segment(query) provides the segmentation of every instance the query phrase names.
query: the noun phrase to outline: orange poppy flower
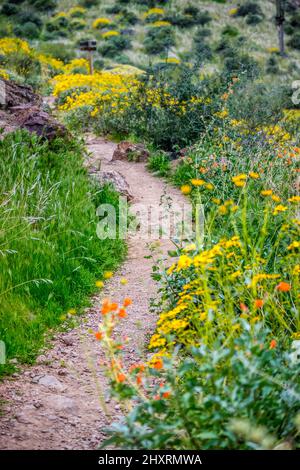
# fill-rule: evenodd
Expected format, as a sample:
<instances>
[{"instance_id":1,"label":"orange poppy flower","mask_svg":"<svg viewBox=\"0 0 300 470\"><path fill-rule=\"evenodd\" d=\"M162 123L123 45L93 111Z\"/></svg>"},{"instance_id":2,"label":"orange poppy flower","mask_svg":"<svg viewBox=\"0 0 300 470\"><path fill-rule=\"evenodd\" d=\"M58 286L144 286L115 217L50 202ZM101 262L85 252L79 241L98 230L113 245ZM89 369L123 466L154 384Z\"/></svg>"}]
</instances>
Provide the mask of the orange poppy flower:
<instances>
[{"instance_id":1,"label":"orange poppy flower","mask_svg":"<svg viewBox=\"0 0 300 470\"><path fill-rule=\"evenodd\" d=\"M153 367L158 370L162 369L163 367L163 363L161 359L159 359L154 363Z\"/></svg>"},{"instance_id":2,"label":"orange poppy flower","mask_svg":"<svg viewBox=\"0 0 300 470\"><path fill-rule=\"evenodd\" d=\"M263 304L264 306L264 301L261 299L256 299L254 303L255 308L262 308Z\"/></svg>"},{"instance_id":3,"label":"orange poppy flower","mask_svg":"<svg viewBox=\"0 0 300 470\"><path fill-rule=\"evenodd\" d=\"M289 283L285 282L281 281L283 282L281 282L276 286L276 290L280 291L281 292L287 292L291 290L291 285Z\"/></svg>"},{"instance_id":4,"label":"orange poppy flower","mask_svg":"<svg viewBox=\"0 0 300 470\"><path fill-rule=\"evenodd\" d=\"M270 343L269 348L271 349L275 349L277 345L277 341L274 339L270 341Z\"/></svg>"},{"instance_id":5,"label":"orange poppy flower","mask_svg":"<svg viewBox=\"0 0 300 470\"><path fill-rule=\"evenodd\" d=\"M97 340L101 340L103 338L103 334L100 332L95 332L94 335L95 333L95 337Z\"/></svg>"},{"instance_id":6,"label":"orange poppy flower","mask_svg":"<svg viewBox=\"0 0 300 470\"><path fill-rule=\"evenodd\" d=\"M140 385L142 383L142 379L141 375L137 375L136 380L137 385Z\"/></svg>"},{"instance_id":7,"label":"orange poppy flower","mask_svg":"<svg viewBox=\"0 0 300 470\"><path fill-rule=\"evenodd\" d=\"M247 312L248 311L248 307L243 303L241 301L240 306L240 308L243 312Z\"/></svg>"},{"instance_id":8,"label":"orange poppy flower","mask_svg":"<svg viewBox=\"0 0 300 470\"><path fill-rule=\"evenodd\" d=\"M122 383L126 380L126 376L122 373L118 373L117 376L117 382Z\"/></svg>"},{"instance_id":9,"label":"orange poppy flower","mask_svg":"<svg viewBox=\"0 0 300 470\"><path fill-rule=\"evenodd\" d=\"M106 306L106 305L101 308L101 313L104 315L108 314L110 311L110 310L109 306Z\"/></svg>"},{"instance_id":10,"label":"orange poppy flower","mask_svg":"<svg viewBox=\"0 0 300 470\"><path fill-rule=\"evenodd\" d=\"M165 391L167 392L164 392L162 396L164 397L162 398L166 398L166 399L170 397L171 396L171 392L169 391Z\"/></svg>"},{"instance_id":11,"label":"orange poppy flower","mask_svg":"<svg viewBox=\"0 0 300 470\"><path fill-rule=\"evenodd\" d=\"M125 318L127 315L127 311L126 313L125 307L124 309L123 307L119 309L118 316L121 318Z\"/></svg>"},{"instance_id":12,"label":"orange poppy flower","mask_svg":"<svg viewBox=\"0 0 300 470\"><path fill-rule=\"evenodd\" d=\"M126 307L130 306L132 304L132 300L128 297L124 299L123 306Z\"/></svg>"}]
</instances>

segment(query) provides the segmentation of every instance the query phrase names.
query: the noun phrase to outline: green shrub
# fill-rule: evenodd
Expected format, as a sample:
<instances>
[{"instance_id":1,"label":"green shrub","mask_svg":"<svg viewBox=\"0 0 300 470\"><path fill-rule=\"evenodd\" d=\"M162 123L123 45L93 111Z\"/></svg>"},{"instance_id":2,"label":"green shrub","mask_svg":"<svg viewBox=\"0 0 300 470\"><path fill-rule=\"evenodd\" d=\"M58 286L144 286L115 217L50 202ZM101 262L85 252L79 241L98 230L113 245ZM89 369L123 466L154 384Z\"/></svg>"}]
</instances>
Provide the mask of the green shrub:
<instances>
[{"instance_id":1,"label":"green shrub","mask_svg":"<svg viewBox=\"0 0 300 470\"><path fill-rule=\"evenodd\" d=\"M234 74L235 75L241 75L245 77L251 78L255 78L259 75L260 69L258 63L252 57L247 54L238 54L235 50L235 54L230 57L230 54L225 58L224 63L224 68L226 73L230 75Z\"/></svg>"},{"instance_id":2,"label":"green shrub","mask_svg":"<svg viewBox=\"0 0 300 470\"><path fill-rule=\"evenodd\" d=\"M223 35L221 36L236 37L240 35L238 28L235 27L230 25L226 25L223 29L221 34Z\"/></svg>"},{"instance_id":3,"label":"green shrub","mask_svg":"<svg viewBox=\"0 0 300 470\"><path fill-rule=\"evenodd\" d=\"M246 2L239 6L237 11L236 16L240 16L245 17L248 15L256 15L263 16L263 13L260 6L256 2L246 1Z\"/></svg>"},{"instance_id":4,"label":"green shrub","mask_svg":"<svg viewBox=\"0 0 300 470\"><path fill-rule=\"evenodd\" d=\"M57 0L28 0L29 5L30 4L38 11L48 12L53 10L56 8L57 4Z\"/></svg>"},{"instance_id":5,"label":"green shrub","mask_svg":"<svg viewBox=\"0 0 300 470\"><path fill-rule=\"evenodd\" d=\"M43 26L43 22L41 19L40 15L36 13L33 11L21 11L23 12L19 12L16 18L16 21L21 24L28 22L30 22L34 23L37 27L41 28Z\"/></svg>"},{"instance_id":6,"label":"green shrub","mask_svg":"<svg viewBox=\"0 0 300 470\"><path fill-rule=\"evenodd\" d=\"M129 38L128 37L124 35L119 35L121 36L112 36L111 38L107 39L100 44L98 48L98 52L104 57L109 57L113 58L114 57L122 51L131 47L131 43Z\"/></svg>"},{"instance_id":7,"label":"green shrub","mask_svg":"<svg viewBox=\"0 0 300 470\"><path fill-rule=\"evenodd\" d=\"M205 39L211 36L212 36L212 32L210 29L206 28L198 28L195 34L194 39L195 42L201 42Z\"/></svg>"},{"instance_id":8,"label":"green shrub","mask_svg":"<svg viewBox=\"0 0 300 470\"><path fill-rule=\"evenodd\" d=\"M185 9L183 14L178 11L174 11L166 15L164 19L172 24L172 25L182 27L187 27L195 25L199 25L203 26L207 24L213 20L210 15L207 11L201 12L196 7L194 14L188 13ZM190 9L187 10L191 11Z\"/></svg>"},{"instance_id":9,"label":"green shrub","mask_svg":"<svg viewBox=\"0 0 300 470\"><path fill-rule=\"evenodd\" d=\"M270 126L276 124L282 116L283 109L286 107L288 100L286 96L285 91L279 84L265 84L257 82L247 82L236 89L236 91L228 100L230 115L238 120L245 119L251 128L255 128L259 126L270 125Z\"/></svg>"},{"instance_id":10,"label":"green shrub","mask_svg":"<svg viewBox=\"0 0 300 470\"><path fill-rule=\"evenodd\" d=\"M86 25L86 22L84 20L77 18L73 19L72 19L70 23L70 29L73 30L77 31L85 29Z\"/></svg>"},{"instance_id":11,"label":"green shrub","mask_svg":"<svg viewBox=\"0 0 300 470\"><path fill-rule=\"evenodd\" d=\"M18 6L12 3L8 2L7 2L5 3L4 3L1 9L1 14L8 16L11 16L17 14L19 9Z\"/></svg>"},{"instance_id":12,"label":"green shrub","mask_svg":"<svg viewBox=\"0 0 300 470\"><path fill-rule=\"evenodd\" d=\"M99 5L100 0L80 0L79 3L79 5L85 7L85 8L89 8Z\"/></svg>"},{"instance_id":13,"label":"green shrub","mask_svg":"<svg viewBox=\"0 0 300 470\"><path fill-rule=\"evenodd\" d=\"M116 3L115 5L110 6L106 7L105 12L108 14L118 14L122 12L123 11L123 7L120 5Z\"/></svg>"},{"instance_id":14,"label":"green shrub","mask_svg":"<svg viewBox=\"0 0 300 470\"><path fill-rule=\"evenodd\" d=\"M40 35L40 30L36 24L30 21L28 21L22 25L18 25L14 28L14 32L16 36L25 38L30 39L37 39Z\"/></svg>"},{"instance_id":15,"label":"green shrub","mask_svg":"<svg viewBox=\"0 0 300 470\"><path fill-rule=\"evenodd\" d=\"M255 25L261 23L263 21L263 17L261 15L253 14L249 14L246 18L246 23L249 25Z\"/></svg>"},{"instance_id":16,"label":"green shrub","mask_svg":"<svg viewBox=\"0 0 300 470\"><path fill-rule=\"evenodd\" d=\"M127 100L129 104L121 113L110 113L110 109L98 116L96 125L98 132L109 132L113 131L123 135L130 134L152 143L157 147L168 151L184 147L195 141L204 130L207 122L211 118L212 110L209 99L210 94L216 92L214 79L198 81L198 72L188 67L176 65L176 67L160 67L160 69L150 70L143 76L137 89L133 93L129 93Z\"/></svg>"},{"instance_id":17,"label":"green shrub","mask_svg":"<svg viewBox=\"0 0 300 470\"><path fill-rule=\"evenodd\" d=\"M44 42L40 44L39 49L41 53L52 56L57 59L61 60L64 62L69 62L73 59L75 58L75 52L73 47L66 44L63 44L59 42L54 42L50 43L48 42Z\"/></svg>"},{"instance_id":18,"label":"green shrub","mask_svg":"<svg viewBox=\"0 0 300 470\"><path fill-rule=\"evenodd\" d=\"M212 59L212 50L209 44L208 44L204 42L197 42L194 46L194 53L196 57L196 59L200 61L201 62L208 61Z\"/></svg>"},{"instance_id":19,"label":"green shrub","mask_svg":"<svg viewBox=\"0 0 300 470\"><path fill-rule=\"evenodd\" d=\"M271 74L278 74L280 70L279 67L278 62L276 58L276 56L272 55L268 60L266 66L266 73Z\"/></svg>"},{"instance_id":20,"label":"green shrub","mask_svg":"<svg viewBox=\"0 0 300 470\"><path fill-rule=\"evenodd\" d=\"M146 54L158 54L167 51L171 47L175 45L175 37L173 29L170 27L164 27L160 28L152 28L148 30L146 36L144 40L144 46Z\"/></svg>"},{"instance_id":21,"label":"green shrub","mask_svg":"<svg viewBox=\"0 0 300 470\"><path fill-rule=\"evenodd\" d=\"M300 50L300 33L298 32L292 36L288 42L288 46L289 46L295 49Z\"/></svg>"},{"instance_id":22,"label":"green shrub","mask_svg":"<svg viewBox=\"0 0 300 470\"><path fill-rule=\"evenodd\" d=\"M170 172L170 160L166 153L158 152L150 156L147 163L147 168L158 176L163 177L168 176Z\"/></svg>"},{"instance_id":23,"label":"green shrub","mask_svg":"<svg viewBox=\"0 0 300 470\"><path fill-rule=\"evenodd\" d=\"M96 209L101 202L110 203L117 207L118 196L111 189L95 187L89 180L82 163L82 149L79 143L57 139L51 143L39 140L36 136L21 131L7 136L0 143L0 173L1 189L0 224L1 263L0 276L0 323L1 339L6 343L8 359L15 357L22 361L29 361L33 360L44 340L44 334L48 328L60 324L70 308L79 308L93 290L97 278L101 279L104 271L114 269L124 254L124 244L119 240L99 240L96 234Z\"/></svg>"}]
</instances>

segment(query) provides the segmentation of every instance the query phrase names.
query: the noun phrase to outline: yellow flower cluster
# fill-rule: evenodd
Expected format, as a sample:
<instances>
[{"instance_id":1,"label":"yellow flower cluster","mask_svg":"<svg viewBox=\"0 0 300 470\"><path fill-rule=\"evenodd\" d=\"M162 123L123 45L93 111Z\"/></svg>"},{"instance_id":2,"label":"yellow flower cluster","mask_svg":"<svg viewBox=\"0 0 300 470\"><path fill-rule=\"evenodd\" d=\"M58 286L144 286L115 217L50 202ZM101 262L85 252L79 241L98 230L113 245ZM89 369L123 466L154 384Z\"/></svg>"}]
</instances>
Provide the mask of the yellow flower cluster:
<instances>
[{"instance_id":1,"label":"yellow flower cluster","mask_svg":"<svg viewBox=\"0 0 300 470\"><path fill-rule=\"evenodd\" d=\"M29 45L26 41L20 39L14 38L4 38L0 39L0 54L3 55L9 55L16 52L20 51L28 55L33 53L33 52Z\"/></svg>"},{"instance_id":2,"label":"yellow flower cluster","mask_svg":"<svg viewBox=\"0 0 300 470\"><path fill-rule=\"evenodd\" d=\"M110 19L101 17L102 18L98 18L93 22L92 27L95 29L100 29L107 26L111 24L113 22Z\"/></svg>"},{"instance_id":3,"label":"yellow flower cluster","mask_svg":"<svg viewBox=\"0 0 300 470\"><path fill-rule=\"evenodd\" d=\"M85 69L86 72L90 71L89 70L89 64L87 60L83 58L76 58L74 59L63 67L63 72L68 75L73 73L76 70L81 69Z\"/></svg>"},{"instance_id":4,"label":"yellow flower cluster","mask_svg":"<svg viewBox=\"0 0 300 470\"><path fill-rule=\"evenodd\" d=\"M55 97L59 97L64 92L70 91L70 95L66 99L64 103L60 107L61 110L68 111L79 108L84 106L88 106L92 108L91 113L93 117L104 108L102 106L109 105L113 108L118 106L118 110L126 105L126 94L134 89L138 82L135 75L142 72L133 67L119 66L118 68L107 71L100 72L93 75L77 74L65 74L57 75L53 80L54 89L53 93ZM76 93L76 89L83 87L89 90L80 93Z\"/></svg>"},{"instance_id":5,"label":"yellow flower cluster","mask_svg":"<svg viewBox=\"0 0 300 470\"><path fill-rule=\"evenodd\" d=\"M86 13L86 9L84 7L76 6L71 8L70 9L68 12L68 16L72 16L71 17L75 16L84 15Z\"/></svg>"},{"instance_id":6,"label":"yellow flower cluster","mask_svg":"<svg viewBox=\"0 0 300 470\"><path fill-rule=\"evenodd\" d=\"M17 53L21 53L26 55L40 62L41 66L45 69L46 68L57 73L64 71L64 65L62 61L55 58L49 55L39 53L32 48L30 46L26 41L16 38L2 38L0 41L0 54L8 57L13 54ZM8 73L4 71L7 77L8 77Z\"/></svg>"},{"instance_id":7,"label":"yellow flower cluster","mask_svg":"<svg viewBox=\"0 0 300 470\"><path fill-rule=\"evenodd\" d=\"M151 23L151 27L155 27L157 28L171 26L171 23L167 21L161 21L163 20L159 21L158 21Z\"/></svg>"},{"instance_id":8,"label":"yellow flower cluster","mask_svg":"<svg viewBox=\"0 0 300 470\"><path fill-rule=\"evenodd\" d=\"M155 332L150 341L149 349L156 350L156 355L161 356L170 354L175 346L179 344L186 347L197 346L202 343L213 343L219 335L231 336L242 327L238 322L239 317L247 319L252 324L262 320L259 310L266 307L272 317L273 325L283 325L285 329L292 333L298 326L295 317L282 317L282 304L278 311L278 292L287 299L286 293L293 289L295 293L291 304L294 310L294 305L300 298L296 293L300 286L299 248L299 227L298 232L293 229L284 232L287 240L294 236L298 237L285 246L284 263L287 279L293 278L293 286L288 282L282 279L282 274L269 272L265 272L268 264L268 256L264 257L264 250L251 252L251 258L245 261L249 243L243 239L244 233L240 237L236 236L226 239L222 239L209 249L198 250L194 244L183 249L178 259L167 271L168 285L175 285L178 290L176 305L170 310L161 312ZM274 210L278 211L285 211L287 207L278 205ZM250 175L242 174L235 177L242 181ZM253 173L252 177L257 180L257 174ZM300 197L294 195L291 201L298 197L300 202ZM228 201L229 205L234 205L234 201Z\"/></svg>"},{"instance_id":9,"label":"yellow flower cluster","mask_svg":"<svg viewBox=\"0 0 300 470\"><path fill-rule=\"evenodd\" d=\"M105 39L112 37L118 36L121 34L118 31L114 30L109 30L111 31L107 31L102 34L102 37Z\"/></svg>"},{"instance_id":10,"label":"yellow flower cluster","mask_svg":"<svg viewBox=\"0 0 300 470\"><path fill-rule=\"evenodd\" d=\"M4 69L0 68L0 77L4 79L8 79L7 80L9 79L9 75L8 74Z\"/></svg>"},{"instance_id":11,"label":"yellow flower cluster","mask_svg":"<svg viewBox=\"0 0 300 470\"><path fill-rule=\"evenodd\" d=\"M148 10L143 16L145 18L152 17L150 16L164 15L165 12L163 8L160 8L156 7Z\"/></svg>"},{"instance_id":12,"label":"yellow flower cluster","mask_svg":"<svg viewBox=\"0 0 300 470\"><path fill-rule=\"evenodd\" d=\"M38 54L40 55L37 55L37 58L42 65L50 66L53 69L57 71L61 71L65 70L65 68L64 63L60 60L47 55L42 54Z\"/></svg>"}]
</instances>

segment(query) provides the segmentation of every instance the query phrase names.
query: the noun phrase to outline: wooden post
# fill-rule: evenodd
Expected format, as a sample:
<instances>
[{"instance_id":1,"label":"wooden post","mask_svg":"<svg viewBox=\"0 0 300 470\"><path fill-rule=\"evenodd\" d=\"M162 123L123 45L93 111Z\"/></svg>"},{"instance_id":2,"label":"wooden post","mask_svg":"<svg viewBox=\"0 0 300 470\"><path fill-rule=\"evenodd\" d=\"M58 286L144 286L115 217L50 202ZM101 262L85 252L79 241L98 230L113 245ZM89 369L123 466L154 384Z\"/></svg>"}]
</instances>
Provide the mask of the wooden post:
<instances>
[{"instance_id":1,"label":"wooden post","mask_svg":"<svg viewBox=\"0 0 300 470\"><path fill-rule=\"evenodd\" d=\"M90 75L93 75L94 71L93 60L93 53L90 49L88 52L89 65L89 69Z\"/></svg>"},{"instance_id":2,"label":"wooden post","mask_svg":"<svg viewBox=\"0 0 300 470\"><path fill-rule=\"evenodd\" d=\"M88 40L84 41L81 41L80 44L80 50L88 52L89 71L92 76L94 72L93 56L93 52L97 50L97 42L94 40Z\"/></svg>"}]
</instances>

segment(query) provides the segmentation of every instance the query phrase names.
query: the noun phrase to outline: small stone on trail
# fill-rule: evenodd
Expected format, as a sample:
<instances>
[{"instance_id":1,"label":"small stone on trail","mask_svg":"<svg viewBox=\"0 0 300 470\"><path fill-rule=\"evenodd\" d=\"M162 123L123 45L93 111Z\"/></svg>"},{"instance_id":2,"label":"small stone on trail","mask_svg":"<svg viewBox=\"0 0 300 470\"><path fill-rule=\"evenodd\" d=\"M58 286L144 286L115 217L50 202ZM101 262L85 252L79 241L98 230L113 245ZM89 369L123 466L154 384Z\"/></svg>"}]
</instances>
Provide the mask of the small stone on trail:
<instances>
[{"instance_id":1,"label":"small stone on trail","mask_svg":"<svg viewBox=\"0 0 300 470\"><path fill-rule=\"evenodd\" d=\"M48 388L51 390L61 392L65 390L65 388L61 383L55 376L49 375L45 375L38 379L38 384Z\"/></svg>"}]
</instances>

